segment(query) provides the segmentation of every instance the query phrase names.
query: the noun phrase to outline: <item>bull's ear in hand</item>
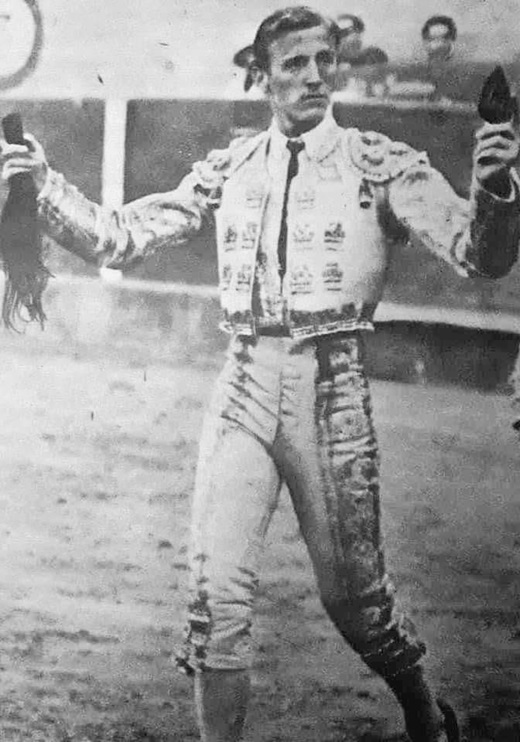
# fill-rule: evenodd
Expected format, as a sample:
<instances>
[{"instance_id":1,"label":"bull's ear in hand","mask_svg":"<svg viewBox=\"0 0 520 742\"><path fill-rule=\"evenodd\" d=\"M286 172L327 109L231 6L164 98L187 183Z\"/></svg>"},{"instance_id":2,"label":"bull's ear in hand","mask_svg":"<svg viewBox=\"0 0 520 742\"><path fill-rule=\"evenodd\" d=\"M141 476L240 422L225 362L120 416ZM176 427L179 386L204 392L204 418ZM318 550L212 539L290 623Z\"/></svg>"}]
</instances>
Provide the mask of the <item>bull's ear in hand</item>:
<instances>
[{"instance_id":1,"label":"bull's ear in hand","mask_svg":"<svg viewBox=\"0 0 520 742\"><path fill-rule=\"evenodd\" d=\"M481 118L485 121L492 124L509 122L514 118L517 110L516 99L512 96L510 86L503 68L501 66L497 66L486 79L482 88L478 104L478 112Z\"/></svg>"}]
</instances>

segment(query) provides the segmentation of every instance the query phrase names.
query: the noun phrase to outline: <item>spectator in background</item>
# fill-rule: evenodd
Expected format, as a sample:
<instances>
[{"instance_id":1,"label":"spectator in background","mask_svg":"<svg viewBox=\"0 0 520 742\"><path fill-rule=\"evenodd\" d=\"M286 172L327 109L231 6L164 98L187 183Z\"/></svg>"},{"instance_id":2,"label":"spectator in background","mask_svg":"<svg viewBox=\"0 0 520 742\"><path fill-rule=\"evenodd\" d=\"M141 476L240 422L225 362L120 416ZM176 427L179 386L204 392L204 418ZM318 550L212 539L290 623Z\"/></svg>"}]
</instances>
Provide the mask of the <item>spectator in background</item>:
<instances>
[{"instance_id":1,"label":"spectator in background","mask_svg":"<svg viewBox=\"0 0 520 742\"><path fill-rule=\"evenodd\" d=\"M363 45L363 40L365 29L365 25L362 19L356 15L348 14L342 14L337 19L337 23L340 29L340 39L338 53L338 64L340 71L343 65L346 65L348 69L355 64L361 52Z\"/></svg>"},{"instance_id":2,"label":"spectator in background","mask_svg":"<svg viewBox=\"0 0 520 742\"><path fill-rule=\"evenodd\" d=\"M442 15L437 15L429 18L424 25L422 29L422 34L423 44L429 61L446 61L452 57L454 46L457 36L457 30L456 25L451 17Z\"/></svg>"},{"instance_id":3,"label":"spectator in background","mask_svg":"<svg viewBox=\"0 0 520 742\"><path fill-rule=\"evenodd\" d=\"M386 66L388 62L388 56L383 50L375 46L363 47L365 24L360 17L350 14L342 14L337 19L337 23L340 29L340 44L338 54L338 89L355 99L373 95L380 96L386 94Z\"/></svg>"},{"instance_id":4,"label":"spectator in background","mask_svg":"<svg viewBox=\"0 0 520 742\"><path fill-rule=\"evenodd\" d=\"M457 37L457 28L453 19L445 15L436 15L428 18L423 27L421 34L424 48L427 57L428 77L434 88L430 96L432 100L450 99L454 96L450 89L451 62L453 55L455 42Z\"/></svg>"},{"instance_id":5,"label":"spectator in background","mask_svg":"<svg viewBox=\"0 0 520 742\"><path fill-rule=\"evenodd\" d=\"M352 67L353 73L360 79L364 81L365 89L365 95L373 97L385 97L388 91L387 73L388 57L386 53L378 47L374 46L370 46L361 50L356 62Z\"/></svg>"}]
</instances>

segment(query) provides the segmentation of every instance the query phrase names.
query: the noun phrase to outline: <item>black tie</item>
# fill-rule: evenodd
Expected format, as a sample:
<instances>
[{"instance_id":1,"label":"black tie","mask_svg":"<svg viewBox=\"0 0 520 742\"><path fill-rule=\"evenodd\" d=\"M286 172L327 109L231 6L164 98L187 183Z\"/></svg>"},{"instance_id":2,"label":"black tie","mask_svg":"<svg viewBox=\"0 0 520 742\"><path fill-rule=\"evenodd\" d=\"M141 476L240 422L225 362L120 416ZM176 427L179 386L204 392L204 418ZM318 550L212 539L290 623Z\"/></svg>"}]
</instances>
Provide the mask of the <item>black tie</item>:
<instances>
[{"instance_id":1,"label":"black tie","mask_svg":"<svg viewBox=\"0 0 520 742\"><path fill-rule=\"evenodd\" d=\"M279 274L282 280L286 272L287 256L287 213L288 201L291 183L293 179L298 173L298 155L304 148L304 142L297 140L288 140L287 147L290 152L290 158L288 167L286 184L285 188L278 245Z\"/></svg>"}]
</instances>

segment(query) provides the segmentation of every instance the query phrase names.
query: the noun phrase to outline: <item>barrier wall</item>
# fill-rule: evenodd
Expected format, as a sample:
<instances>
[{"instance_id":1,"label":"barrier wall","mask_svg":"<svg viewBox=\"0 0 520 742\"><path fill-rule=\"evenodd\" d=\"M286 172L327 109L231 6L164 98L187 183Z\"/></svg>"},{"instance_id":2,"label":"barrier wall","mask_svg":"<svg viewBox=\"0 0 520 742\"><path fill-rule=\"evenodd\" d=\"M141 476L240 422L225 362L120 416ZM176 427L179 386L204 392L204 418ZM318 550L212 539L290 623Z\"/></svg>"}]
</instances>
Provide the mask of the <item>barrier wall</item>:
<instances>
[{"instance_id":1,"label":"barrier wall","mask_svg":"<svg viewBox=\"0 0 520 742\"><path fill-rule=\"evenodd\" d=\"M216 291L209 287L184 286L130 279L120 284L107 284L95 278L64 276L51 281L45 296L45 308L49 319L44 332L38 326L28 326L22 335L0 331L0 344L34 356L36 364L40 355L67 355L93 359L102 364L107 358L132 367L145 368L157 364L172 366L188 363L209 364L216 369L221 365L228 337L217 328L221 315ZM488 391L508 392L508 381L518 349L518 336L513 332L499 332L434 322L434 315L422 314L418 322L399 320L401 306L383 303L378 310L376 332L366 334L369 374L373 377L404 382L451 384Z\"/></svg>"}]
</instances>

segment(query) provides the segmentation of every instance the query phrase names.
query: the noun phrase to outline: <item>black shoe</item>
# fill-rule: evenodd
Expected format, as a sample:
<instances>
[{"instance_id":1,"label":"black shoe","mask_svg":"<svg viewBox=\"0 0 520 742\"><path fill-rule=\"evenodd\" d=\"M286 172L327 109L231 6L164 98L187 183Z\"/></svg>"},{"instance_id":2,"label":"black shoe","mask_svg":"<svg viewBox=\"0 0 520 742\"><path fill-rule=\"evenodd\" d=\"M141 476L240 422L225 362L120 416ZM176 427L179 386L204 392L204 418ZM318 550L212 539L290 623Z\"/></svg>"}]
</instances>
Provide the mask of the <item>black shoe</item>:
<instances>
[{"instance_id":1,"label":"black shoe","mask_svg":"<svg viewBox=\"0 0 520 742\"><path fill-rule=\"evenodd\" d=\"M437 703L444 717L444 730L447 738L447 742L460 742L460 731L458 721L455 712L449 703L442 699L437 699Z\"/></svg>"}]
</instances>

